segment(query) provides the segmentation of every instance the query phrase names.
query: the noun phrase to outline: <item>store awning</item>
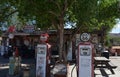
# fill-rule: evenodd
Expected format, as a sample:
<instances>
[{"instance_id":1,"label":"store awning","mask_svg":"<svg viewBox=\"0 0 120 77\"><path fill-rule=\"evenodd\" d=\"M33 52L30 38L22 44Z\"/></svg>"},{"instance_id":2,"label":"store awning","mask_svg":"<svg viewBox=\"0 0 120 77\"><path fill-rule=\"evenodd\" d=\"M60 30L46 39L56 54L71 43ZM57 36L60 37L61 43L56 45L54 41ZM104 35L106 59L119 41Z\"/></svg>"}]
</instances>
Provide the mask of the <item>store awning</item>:
<instances>
[{"instance_id":1,"label":"store awning","mask_svg":"<svg viewBox=\"0 0 120 77\"><path fill-rule=\"evenodd\" d=\"M31 34L28 33L13 33L13 35L18 36L26 36Z\"/></svg>"}]
</instances>

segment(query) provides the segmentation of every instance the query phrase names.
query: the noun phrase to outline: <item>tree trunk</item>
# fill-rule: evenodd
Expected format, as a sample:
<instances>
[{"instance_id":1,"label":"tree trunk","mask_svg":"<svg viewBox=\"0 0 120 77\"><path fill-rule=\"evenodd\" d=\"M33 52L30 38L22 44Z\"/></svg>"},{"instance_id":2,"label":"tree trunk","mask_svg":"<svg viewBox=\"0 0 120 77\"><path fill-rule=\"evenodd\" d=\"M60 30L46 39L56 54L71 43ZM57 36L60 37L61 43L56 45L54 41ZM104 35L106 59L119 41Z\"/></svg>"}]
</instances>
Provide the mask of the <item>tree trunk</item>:
<instances>
[{"instance_id":1,"label":"tree trunk","mask_svg":"<svg viewBox=\"0 0 120 77\"><path fill-rule=\"evenodd\" d=\"M63 45L64 33L64 27L61 23L59 26L60 26L59 31L59 37L60 35L59 39L60 37L59 42L59 59L60 61L63 60Z\"/></svg>"}]
</instances>

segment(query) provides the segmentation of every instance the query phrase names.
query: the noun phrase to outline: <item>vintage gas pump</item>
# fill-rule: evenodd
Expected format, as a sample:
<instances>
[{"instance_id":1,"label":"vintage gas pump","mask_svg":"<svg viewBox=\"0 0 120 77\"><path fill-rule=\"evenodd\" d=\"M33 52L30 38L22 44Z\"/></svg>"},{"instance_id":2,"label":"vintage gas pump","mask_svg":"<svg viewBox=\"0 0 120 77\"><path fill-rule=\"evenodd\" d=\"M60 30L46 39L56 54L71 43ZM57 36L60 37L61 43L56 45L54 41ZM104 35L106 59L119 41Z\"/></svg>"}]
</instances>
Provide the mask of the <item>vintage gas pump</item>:
<instances>
[{"instance_id":1,"label":"vintage gas pump","mask_svg":"<svg viewBox=\"0 0 120 77\"><path fill-rule=\"evenodd\" d=\"M94 77L94 73L93 70L94 72L93 66L92 62L93 64L93 52L94 54L93 49L93 45L89 42L90 36L88 33L83 33L83 35L82 33L80 37L82 41L82 42L79 43L78 48L77 57L79 58L77 58L78 72L78 77Z\"/></svg>"},{"instance_id":2,"label":"vintage gas pump","mask_svg":"<svg viewBox=\"0 0 120 77\"><path fill-rule=\"evenodd\" d=\"M36 77L50 77L50 71L49 67L50 61L49 57L50 57L49 51L50 45L47 43L46 42L48 38L48 35L46 34L41 34L40 38L41 42L41 43L37 45L37 53L36 51L37 55L37 56L36 60L37 59L36 63L37 61L36 66Z\"/></svg>"}]
</instances>

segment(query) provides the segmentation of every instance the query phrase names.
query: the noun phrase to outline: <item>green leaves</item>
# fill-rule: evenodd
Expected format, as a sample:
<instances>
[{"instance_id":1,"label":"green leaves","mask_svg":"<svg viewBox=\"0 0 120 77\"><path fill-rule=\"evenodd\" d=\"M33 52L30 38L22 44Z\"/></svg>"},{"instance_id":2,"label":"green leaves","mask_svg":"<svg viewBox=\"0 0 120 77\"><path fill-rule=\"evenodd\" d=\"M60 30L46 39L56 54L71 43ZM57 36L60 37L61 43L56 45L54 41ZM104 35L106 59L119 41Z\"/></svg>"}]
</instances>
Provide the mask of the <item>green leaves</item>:
<instances>
[{"instance_id":1,"label":"green leaves","mask_svg":"<svg viewBox=\"0 0 120 77\"><path fill-rule=\"evenodd\" d=\"M102 0L100 4L99 5L99 17L102 21L102 19L107 19L105 20L109 19L114 16L114 17L118 17L119 13L118 15L118 4L117 0L111 0L113 1L105 0L103 2Z\"/></svg>"},{"instance_id":2,"label":"green leaves","mask_svg":"<svg viewBox=\"0 0 120 77\"><path fill-rule=\"evenodd\" d=\"M94 29L93 27L97 28L95 29L100 29L102 25L103 26L106 26L104 25L110 26L115 24L115 19L119 17L118 6L118 1L116 0L2 0L0 3L0 4L2 8L4 7L7 9L2 9L2 11L0 11L0 17L4 19L3 16L6 14L11 14L7 12L13 12L15 10L17 10L19 13L19 18L26 21L29 20L35 20L38 27L47 28L47 27L51 27L53 24L57 26L60 22L59 22L62 17L64 20L64 25L67 21L67 23L74 23L77 25L73 27L82 26L84 26L81 28L86 27L84 28L88 27L90 29ZM12 11L11 7L15 8ZM7 4L6 5L6 6L3 5Z\"/></svg>"},{"instance_id":3,"label":"green leaves","mask_svg":"<svg viewBox=\"0 0 120 77\"><path fill-rule=\"evenodd\" d=\"M73 11L74 9L74 13L76 16L76 18L78 21L77 25L79 26L84 25L84 27L88 27L88 29L92 29L90 31L95 28L96 29L94 30L99 29L97 30L102 29L102 26L108 26L107 31L109 31L115 24L115 19L119 17L118 6L117 7L118 3L117 0L88 0L90 1L82 0L76 0L78 1L74 4L77 5L72 7L74 7Z\"/></svg>"}]
</instances>

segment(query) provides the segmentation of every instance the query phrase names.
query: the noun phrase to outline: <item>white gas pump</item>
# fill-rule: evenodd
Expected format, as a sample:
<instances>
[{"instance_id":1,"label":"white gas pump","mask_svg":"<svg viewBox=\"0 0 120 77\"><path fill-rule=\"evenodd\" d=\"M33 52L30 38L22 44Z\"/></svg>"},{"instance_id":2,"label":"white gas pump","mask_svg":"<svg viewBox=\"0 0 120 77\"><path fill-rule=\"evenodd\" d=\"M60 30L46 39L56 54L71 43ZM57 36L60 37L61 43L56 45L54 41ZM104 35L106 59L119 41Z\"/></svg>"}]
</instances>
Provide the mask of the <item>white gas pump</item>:
<instances>
[{"instance_id":1,"label":"white gas pump","mask_svg":"<svg viewBox=\"0 0 120 77\"><path fill-rule=\"evenodd\" d=\"M49 49L50 47L48 43L46 43L47 39L47 36L44 34L42 34L40 38L42 42L41 43L37 45L36 54L37 54L36 57L37 57L36 60L37 58L36 63L36 77L50 77L49 70L50 72L49 65L50 61L49 57L50 57L49 53Z\"/></svg>"},{"instance_id":2,"label":"white gas pump","mask_svg":"<svg viewBox=\"0 0 120 77\"><path fill-rule=\"evenodd\" d=\"M37 57L36 70L36 77L46 77L46 61L47 49L47 45L43 44L39 44L38 46L37 44Z\"/></svg>"},{"instance_id":3,"label":"white gas pump","mask_svg":"<svg viewBox=\"0 0 120 77\"><path fill-rule=\"evenodd\" d=\"M93 64L93 45L89 42L84 41L84 42L79 43L78 48L78 55L77 53L78 57L77 61L78 67L78 77L94 77L94 71L93 73L94 70L92 62ZM85 36L81 39L86 40L88 39L88 36Z\"/></svg>"}]
</instances>

